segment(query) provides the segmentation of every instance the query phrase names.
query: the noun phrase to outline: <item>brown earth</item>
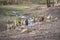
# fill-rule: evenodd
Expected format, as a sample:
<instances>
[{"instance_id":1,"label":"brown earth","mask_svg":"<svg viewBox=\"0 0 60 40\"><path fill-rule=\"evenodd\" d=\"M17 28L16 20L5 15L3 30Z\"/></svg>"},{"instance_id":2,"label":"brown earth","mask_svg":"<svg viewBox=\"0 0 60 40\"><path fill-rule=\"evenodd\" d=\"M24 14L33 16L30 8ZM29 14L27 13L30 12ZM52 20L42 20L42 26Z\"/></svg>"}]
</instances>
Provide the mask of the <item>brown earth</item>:
<instances>
[{"instance_id":1,"label":"brown earth","mask_svg":"<svg viewBox=\"0 0 60 40\"><path fill-rule=\"evenodd\" d=\"M31 12L35 12L34 14L36 13L36 14L40 16L40 14L43 15L47 15L50 14L54 17L57 17L59 19L52 21L54 22L44 22L46 21L38 23L36 25L29 27L28 28L29 32L21 33L21 31L12 30L0 32L0 40L60 40L60 5L58 6L47 8L43 11L43 14L41 13L39 8L38 6L38 8L39 10L34 11L36 10L35 9ZM29 10L29 12L30 14L32 9L28 10L27 12L27 14ZM43 9L42 8L42 10L43 10ZM36 12L36 11L37 11L38 12Z\"/></svg>"}]
</instances>

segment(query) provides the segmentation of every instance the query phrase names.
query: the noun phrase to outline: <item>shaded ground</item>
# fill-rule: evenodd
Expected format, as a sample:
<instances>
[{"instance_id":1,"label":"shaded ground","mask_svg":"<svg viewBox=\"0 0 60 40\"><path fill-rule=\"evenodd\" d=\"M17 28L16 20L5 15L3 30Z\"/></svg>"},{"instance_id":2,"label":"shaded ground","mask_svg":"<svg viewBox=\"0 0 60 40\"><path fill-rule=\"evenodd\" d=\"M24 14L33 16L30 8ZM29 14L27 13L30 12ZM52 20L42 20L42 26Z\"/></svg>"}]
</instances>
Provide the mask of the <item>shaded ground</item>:
<instances>
[{"instance_id":1,"label":"shaded ground","mask_svg":"<svg viewBox=\"0 0 60 40\"><path fill-rule=\"evenodd\" d=\"M31 27L28 27L28 30L31 32L21 33L20 31L12 30L0 32L0 40L60 40L60 6L56 6L58 7L53 7L49 8L44 11L45 12L48 14L50 14L54 17L57 17L59 19L54 21L55 22L42 22L38 23L35 25ZM41 12L41 15L46 14L44 13L42 14ZM40 13L36 14L39 15L39 14ZM38 9L38 11L39 11L39 10ZM35 14L35 13L34 12L34 14Z\"/></svg>"}]
</instances>

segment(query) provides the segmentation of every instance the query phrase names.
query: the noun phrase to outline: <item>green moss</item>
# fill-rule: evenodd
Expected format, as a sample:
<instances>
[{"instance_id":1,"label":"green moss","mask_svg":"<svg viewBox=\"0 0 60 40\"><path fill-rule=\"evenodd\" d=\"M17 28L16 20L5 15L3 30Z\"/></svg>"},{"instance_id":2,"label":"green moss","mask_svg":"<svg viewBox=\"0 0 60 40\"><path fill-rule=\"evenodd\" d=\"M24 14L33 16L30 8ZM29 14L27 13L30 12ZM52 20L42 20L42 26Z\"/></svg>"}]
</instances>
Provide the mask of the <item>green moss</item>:
<instances>
[{"instance_id":1,"label":"green moss","mask_svg":"<svg viewBox=\"0 0 60 40\"><path fill-rule=\"evenodd\" d=\"M16 17L15 19L19 24L20 27L21 25L21 18L20 17Z\"/></svg>"},{"instance_id":2,"label":"green moss","mask_svg":"<svg viewBox=\"0 0 60 40\"><path fill-rule=\"evenodd\" d=\"M16 19L15 20L19 22L21 21L21 18L20 17L16 17Z\"/></svg>"}]
</instances>

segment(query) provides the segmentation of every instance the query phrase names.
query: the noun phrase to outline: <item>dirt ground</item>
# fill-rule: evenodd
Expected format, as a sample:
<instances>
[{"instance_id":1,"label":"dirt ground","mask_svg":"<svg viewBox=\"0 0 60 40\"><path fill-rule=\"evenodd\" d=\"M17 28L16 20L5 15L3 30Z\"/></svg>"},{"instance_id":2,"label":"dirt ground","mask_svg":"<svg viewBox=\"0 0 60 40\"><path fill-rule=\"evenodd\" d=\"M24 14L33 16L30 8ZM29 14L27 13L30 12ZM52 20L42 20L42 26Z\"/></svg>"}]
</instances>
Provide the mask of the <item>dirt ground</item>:
<instances>
[{"instance_id":1,"label":"dirt ground","mask_svg":"<svg viewBox=\"0 0 60 40\"><path fill-rule=\"evenodd\" d=\"M0 32L0 40L60 40L60 5L57 6L48 8L43 8L45 9L43 14L41 12L41 16L42 15L45 15L45 11L47 14L51 14L53 17L57 17L59 19L52 21L54 22L44 22L46 21L38 23L36 25L29 27L28 26L28 30L31 32L20 33L22 32L15 30L4 31ZM33 12L38 13L37 15L40 15L40 10L38 6L37 8L33 9L32 13ZM32 9L31 9L27 11L27 13L30 12L30 14ZM36 9L36 10L35 11L35 9ZM43 10L43 9L42 8L42 10Z\"/></svg>"}]
</instances>

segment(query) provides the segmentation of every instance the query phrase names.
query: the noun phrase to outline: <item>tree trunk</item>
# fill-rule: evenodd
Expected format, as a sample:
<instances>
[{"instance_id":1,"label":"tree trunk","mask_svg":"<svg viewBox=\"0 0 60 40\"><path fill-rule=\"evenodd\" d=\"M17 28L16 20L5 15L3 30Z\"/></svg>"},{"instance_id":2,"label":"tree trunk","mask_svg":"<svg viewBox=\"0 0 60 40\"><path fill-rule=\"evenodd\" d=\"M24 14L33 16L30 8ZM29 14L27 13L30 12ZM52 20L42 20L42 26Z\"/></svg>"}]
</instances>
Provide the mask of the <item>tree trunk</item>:
<instances>
[{"instance_id":1,"label":"tree trunk","mask_svg":"<svg viewBox=\"0 0 60 40\"><path fill-rule=\"evenodd\" d=\"M50 2L50 0L47 0L47 7L51 7Z\"/></svg>"}]
</instances>

